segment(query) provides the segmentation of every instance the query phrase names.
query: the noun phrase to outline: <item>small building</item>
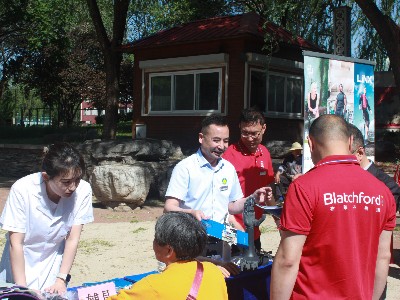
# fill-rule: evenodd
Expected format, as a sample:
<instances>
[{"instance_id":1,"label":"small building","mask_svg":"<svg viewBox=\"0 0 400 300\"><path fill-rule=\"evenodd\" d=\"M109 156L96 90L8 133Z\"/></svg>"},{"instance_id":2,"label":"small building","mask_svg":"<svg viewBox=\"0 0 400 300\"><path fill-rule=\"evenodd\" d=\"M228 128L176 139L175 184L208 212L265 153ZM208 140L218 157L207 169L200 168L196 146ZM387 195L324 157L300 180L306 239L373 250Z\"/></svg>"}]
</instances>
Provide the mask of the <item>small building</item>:
<instances>
[{"instance_id":1,"label":"small building","mask_svg":"<svg viewBox=\"0 0 400 300\"><path fill-rule=\"evenodd\" d=\"M248 13L240 15L228 16L195 21L172 28L123 46L123 52L134 53L134 82L133 135L135 139L136 129L145 127L146 137L171 140L184 147L194 148L198 146L198 135L201 119L212 113L220 113L227 116L230 127L231 141L239 138L238 121L241 109L256 106L265 112L267 123L267 131L264 140L277 140L298 141L302 140L304 107L303 60L302 50L323 52L318 47L300 37L296 37L284 29L264 20L257 13Z\"/></svg>"}]
</instances>

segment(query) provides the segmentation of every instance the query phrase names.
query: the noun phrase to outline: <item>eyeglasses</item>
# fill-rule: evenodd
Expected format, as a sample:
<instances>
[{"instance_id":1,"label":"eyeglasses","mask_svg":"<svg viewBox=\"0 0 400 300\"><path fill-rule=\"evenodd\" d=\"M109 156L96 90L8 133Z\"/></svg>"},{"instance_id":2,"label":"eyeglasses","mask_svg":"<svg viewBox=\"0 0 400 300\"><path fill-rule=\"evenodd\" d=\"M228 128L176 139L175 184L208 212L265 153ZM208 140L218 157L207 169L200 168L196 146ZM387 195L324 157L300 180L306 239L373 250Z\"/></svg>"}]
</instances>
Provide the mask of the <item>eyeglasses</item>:
<instances>
[{"instance_id":1,"label":"eyeglasses","mask_svg":"<svg viewBox=\"0 0 400 300\"><path fill-rule=\"evenodd\" d=\"M262 130L258 132L249 132L241 131L241 136L247 138L251 137L252 138L254 139L259 137L262 132Z\"/></svg>"}]
</instances>

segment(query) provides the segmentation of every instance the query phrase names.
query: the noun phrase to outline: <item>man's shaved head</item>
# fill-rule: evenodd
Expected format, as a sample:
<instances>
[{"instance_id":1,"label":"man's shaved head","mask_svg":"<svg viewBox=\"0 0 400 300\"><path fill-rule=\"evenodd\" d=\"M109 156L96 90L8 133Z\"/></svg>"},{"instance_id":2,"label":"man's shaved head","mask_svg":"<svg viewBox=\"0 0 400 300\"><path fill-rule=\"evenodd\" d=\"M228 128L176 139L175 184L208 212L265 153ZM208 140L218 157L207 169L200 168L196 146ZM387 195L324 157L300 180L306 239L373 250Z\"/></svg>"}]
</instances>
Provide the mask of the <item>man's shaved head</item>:
<instances>
[{"instance_id":1,"label":"man's shaved head","mask_svg":"<svg viewBox=\"0 0 400 300\"><path fill-rule=\"evenodd\" d=\"M339 141L348 142L350 135L346 121L341 117L335 115L327 114L326 115L322 115L318 118L314 120L310 127L309 135L313 137L316 142L320 144L324 144L333 141Z\"/></svg>"},{"instance_id":2,"label":"man's shaved head","mask_svg":"<svg viewBox=\"0 0 400 300\"><path fill-rule=\"evenodd\" d=\"M342 117L330 114L325 114L314 120L310 127L308 143L309 143L312 161L315 165L322 159L331 155L350 155L350 135L347 123Z\"/></svg>"}]
</instances>

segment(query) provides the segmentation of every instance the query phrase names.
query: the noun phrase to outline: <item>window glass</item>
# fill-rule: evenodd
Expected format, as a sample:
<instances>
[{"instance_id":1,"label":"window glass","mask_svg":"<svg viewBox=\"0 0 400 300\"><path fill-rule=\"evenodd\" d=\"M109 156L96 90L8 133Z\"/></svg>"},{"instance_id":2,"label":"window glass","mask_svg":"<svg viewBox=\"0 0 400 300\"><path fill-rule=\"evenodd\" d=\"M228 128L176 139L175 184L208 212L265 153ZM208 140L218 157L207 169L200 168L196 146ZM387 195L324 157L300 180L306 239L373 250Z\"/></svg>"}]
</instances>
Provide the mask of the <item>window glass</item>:
<instances>
[{"instance_id":1,"label":"window glass","mask_svg":"<svg viewBox=\"0 0 400 300\"><path fill-rule=\"evenodd\" d=\"M165 74L156 74L150 75L150 110L154 112L171 111L169 112L180 111L218 111L222 108L220 107L221 87L221 69L213 69L211 70L203 70L183 71Z\"/></svg>"},{"instance_id":2,"label":"window glass","mask_svg":"<svg viewBox=\"0 0 400 300\"><path fill-rule=\"evenodd\" d=\"M302 107L302 96L303 82L302 77L298 76L281 73L269 72L268 73L262 70L253 69L250 73L250 88L249 103L251 107L255 106L265 112L274 114L278 113L285 114L292 114L301 117Z\"/></svg>"},{"instance_id":3,"label":"window glass","mask_svg":"<svg viewBox=\"0 0 400 300\"><path fill-rule=\"evenodd\" d=\"M287 78L287 110L285 111L292 113L301 113L302 109L301 110L302 105L301 105L302 85L302 80L299 78L289 78L291 77Z\"/></svg>"},{"instance_id":4,"label":"window glass","mask_svg":"<svg viewBox=\"0 0 400 300\"><path fill-rule=\"evenodd\" d=\"M194 74L187 74L185 75L175 75L175 110L193 110L194 100Z\"/></svg>"},{"instance_id":5,"label":"window glass","mask_svg":"<svg viewBox=\"0 0 400 300\"><path fill-rule=\"evenodd\" d=\"M260 111L265 111L266 105L266 75L265 71L253 71L255 70L251 71L250 96L250 106L253 107L257 107Z\"/></svg>"},{"instance_id":6,"label":"window glass","mask_svg":"<svg viewBox=\"0 0 400 300\"><path fill-rule=\"evenodd\" d=\"M285 109L285 78L281 76L274 75L270 74L272 75L269 75L268 96L268 111L283 112L285 112L284 107Z\"/></svg>"},{"instance_id":7,"label":"window glass","mask_svg":"<svg viewBox=\"0 0 400 300\"><path fill-rule=\"evenodd\" d=\"M214 72L212 73L203 73L197 74L196 78L197 88L197 106L199 110L218 110L219 86L219 72Z\"/></svg>"},{"instance_id":8,"label":"window glass","mask_svg":"<svg viewBox=\"0 0 400 300\"><path fill-rule=\"evenodd\" d=\"M171 108L171 76L156 76L151 79L151 110L156 111L169 111Z\"/></svg>"}]
</instances>

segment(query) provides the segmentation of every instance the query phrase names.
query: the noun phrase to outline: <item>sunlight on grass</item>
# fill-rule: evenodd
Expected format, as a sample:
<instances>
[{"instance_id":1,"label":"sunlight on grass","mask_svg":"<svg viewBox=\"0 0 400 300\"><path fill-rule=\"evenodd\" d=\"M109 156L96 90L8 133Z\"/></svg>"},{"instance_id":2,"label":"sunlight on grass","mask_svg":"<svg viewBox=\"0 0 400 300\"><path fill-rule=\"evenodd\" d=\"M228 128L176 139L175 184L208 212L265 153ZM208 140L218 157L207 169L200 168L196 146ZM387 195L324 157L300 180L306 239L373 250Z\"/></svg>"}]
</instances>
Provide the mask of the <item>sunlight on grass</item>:
<instances>
[{"instance_id":1,"label":"sunlight on grass","mask_svg":"<svg viewBox=\"0 0 400 300\"><path fill-rule=\"evenodd\" d=\"M140 227L136 229L131 232L135 234L143 231L146 231L146 229L142 227Z\"/></svg>"},{"instance_id":2,"label":"sunlight on grass","mask_svg":"<svg viewBox=\"0 0 400 300\"><path fill-rule=\"evenodd\" d=\"M99 247L105 248L109 248L115 246L114 244L108 241L97 239L94 239L90 240L81 240L79 243L78 247L78 251L82 252L86 254L92 254L97 252L98 250L99 252Z\"/></svg>"}]
</instances>

